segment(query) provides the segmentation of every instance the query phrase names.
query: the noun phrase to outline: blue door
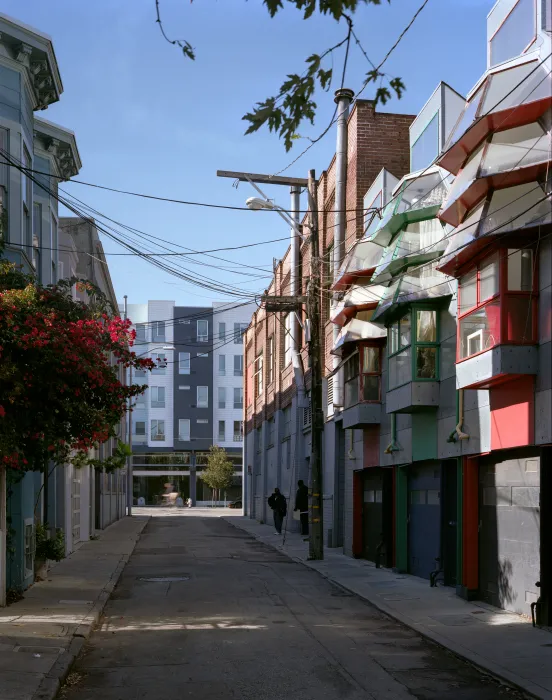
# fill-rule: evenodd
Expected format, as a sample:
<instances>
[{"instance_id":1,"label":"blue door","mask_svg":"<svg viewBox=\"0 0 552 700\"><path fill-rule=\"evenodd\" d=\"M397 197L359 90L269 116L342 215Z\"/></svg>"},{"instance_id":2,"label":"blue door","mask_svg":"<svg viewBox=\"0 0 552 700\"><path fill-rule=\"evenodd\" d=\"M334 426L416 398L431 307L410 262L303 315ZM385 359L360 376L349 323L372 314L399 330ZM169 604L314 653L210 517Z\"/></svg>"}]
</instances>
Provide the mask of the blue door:
<instances>
[{"instance_id":1,"label":"blue door","mask_svg":"<svg viewBox=\"0 0 552 700\"><path fill-rule=\"evenodd\" d=\"M441 506L441 470L439 462L428 465L413 466L409 468L408 489L408 567L409 573L426 579L430 579L430 573L437 568L436 561L440 554Z\"/></svg>"}]
</instances>

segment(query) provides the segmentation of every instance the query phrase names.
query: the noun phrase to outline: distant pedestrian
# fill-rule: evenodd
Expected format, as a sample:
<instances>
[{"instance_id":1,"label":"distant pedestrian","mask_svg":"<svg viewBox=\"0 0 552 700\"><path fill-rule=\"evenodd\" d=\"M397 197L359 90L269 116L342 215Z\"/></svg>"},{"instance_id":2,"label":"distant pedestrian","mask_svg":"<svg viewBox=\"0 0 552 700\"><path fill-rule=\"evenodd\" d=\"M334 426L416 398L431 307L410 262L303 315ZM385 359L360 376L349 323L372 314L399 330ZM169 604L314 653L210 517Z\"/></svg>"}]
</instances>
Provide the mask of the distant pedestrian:
<instances>
[{"instance_id":1,"label":"distant pedestrian","mask_svg":"<svg viewBox=\"0 0 552 700\"><path fill-rule=\"evenodd\" d=\"M287 503L285 498L281 493L279 489L275 487L273 494L268 499L268 504L273 511L274 527L275 525L276 534L281 534L282 528L283 520L287 513Z\"/></svg>"},{"instance_id":2,"label":"distant pedestrian","mask_svg":"<svg viewBox=\"0 0 552 700\"><path fill-rule=\"evenodd\" d=\"M308 487L304 484L303 480L298 480L298 488L296 494L294 510L300 513L301 533L304 537L309 535L308 508Z\"/></svg>"}]
</instances>

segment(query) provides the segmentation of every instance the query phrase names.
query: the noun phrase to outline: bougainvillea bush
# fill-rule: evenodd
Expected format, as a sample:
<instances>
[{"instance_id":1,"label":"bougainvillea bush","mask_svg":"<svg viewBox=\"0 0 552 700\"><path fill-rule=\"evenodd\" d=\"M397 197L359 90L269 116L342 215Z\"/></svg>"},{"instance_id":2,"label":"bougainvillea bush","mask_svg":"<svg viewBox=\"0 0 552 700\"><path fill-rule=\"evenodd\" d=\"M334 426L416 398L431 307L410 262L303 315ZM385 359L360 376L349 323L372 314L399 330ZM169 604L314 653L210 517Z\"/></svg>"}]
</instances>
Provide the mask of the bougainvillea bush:
<instances>
[{"instance_id":1,"label":"bougainvillea bush","mask_svg":"<svg viewBox=\"0 0 552 700\"><path fill-rule=\"evenodd\" d=\"M119 318L100 291L88 282L64 281L55 286L43 287L4 260L0 260L0 466L28 470L43 469L48 460L60 464L79 456L85 456L89 449L115 435L118 424L127 410L129 398L141 393L145 388L140 385L125 386L120 380L120 368L152 369L152 359L137 357L132 348L135 333L130 328L130 322ZM72 298L71 288L74 283L89 296L87 304Z\"/></svg>"}]
</instances>

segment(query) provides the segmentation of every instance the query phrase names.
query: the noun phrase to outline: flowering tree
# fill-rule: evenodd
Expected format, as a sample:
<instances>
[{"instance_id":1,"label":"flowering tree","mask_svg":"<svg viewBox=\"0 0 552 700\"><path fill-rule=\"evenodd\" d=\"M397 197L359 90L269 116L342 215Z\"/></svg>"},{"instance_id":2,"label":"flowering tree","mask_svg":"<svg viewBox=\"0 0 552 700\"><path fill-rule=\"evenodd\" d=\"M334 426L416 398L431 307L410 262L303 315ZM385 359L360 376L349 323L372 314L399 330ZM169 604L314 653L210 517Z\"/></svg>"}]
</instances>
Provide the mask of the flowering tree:
<instances>
[{"instance_id":1,"label":"flowering tree","mask_svg":"<svg viewBox=\"0 0 552 700\"><path fill-rule=\"evenodd\" d=\"M88 293L89 302L85 304L72 298L71 287L75 280L64 281L55 286L43 287L4 260L0 260L0 466L23 470L42 469L50 460L58 464L64 463L71 455L84 457L89 449L116 434L116 427L127 410L128 399L141 393L145 388L140 385L125 386L120 380L120 368L151 369L154 365L150 358L138 358L131 348L135 337L129 322L117 317L100 291L88 282L77 282L80 289Z\"/></svg>"}]
</instances>

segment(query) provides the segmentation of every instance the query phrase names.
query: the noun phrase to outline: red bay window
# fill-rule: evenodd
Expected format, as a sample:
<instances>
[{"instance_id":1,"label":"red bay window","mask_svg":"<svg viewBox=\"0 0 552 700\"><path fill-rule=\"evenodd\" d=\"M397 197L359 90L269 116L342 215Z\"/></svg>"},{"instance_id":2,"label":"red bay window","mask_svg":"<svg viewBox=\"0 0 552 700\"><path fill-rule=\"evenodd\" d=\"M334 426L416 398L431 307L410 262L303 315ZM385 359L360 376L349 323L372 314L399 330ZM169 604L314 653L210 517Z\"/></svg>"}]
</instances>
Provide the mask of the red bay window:
<instances>
[{"instance_id":1,"label":"red bay window","mask_svg":"<svg viewBox=\"0 0 552 700\"><path fill-rule=\"evenodd\" d=\"M344 365L345 393L345 407L353 406L360 402L371 403L377 403L381 401L381 382L382 350L381 346L362 343L358 345L358 351L349 357Z\"/></svg>"},{"instance_id":2,"label":"red bay window","mask_svg":"<svg viewBox=\"0 0 552 700\"><path fill-rule=\"evenodd\" d=\"M499 248L498 251L482 259L476 266L465 273L459 280L458 333L457 362L486 351L497 345L506 344L535 344L537 334L537 290L535 276L534 251L530 248Z\"/></svg>"}]
</instances>

